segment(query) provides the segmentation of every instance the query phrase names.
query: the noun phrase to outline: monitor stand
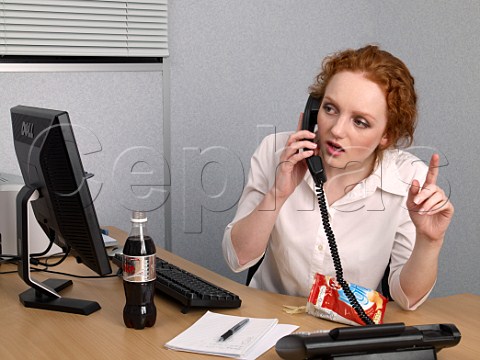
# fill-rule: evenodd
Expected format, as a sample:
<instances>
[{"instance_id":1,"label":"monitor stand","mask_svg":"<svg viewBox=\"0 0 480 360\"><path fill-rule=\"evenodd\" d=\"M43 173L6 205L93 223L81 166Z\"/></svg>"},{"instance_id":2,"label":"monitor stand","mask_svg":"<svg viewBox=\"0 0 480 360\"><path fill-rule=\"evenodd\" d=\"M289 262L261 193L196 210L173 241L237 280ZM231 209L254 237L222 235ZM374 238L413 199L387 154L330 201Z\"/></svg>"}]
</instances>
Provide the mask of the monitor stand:
<instances>
[{"instance_id":1,"label":"monitor stand","mask_svg":"<svg viewBox=\"0 0 480 360\"><path fill-rule=\"evenodd\" d=\"M48 279L43 282L38 282L31 277L30 264L30 256L28 234L28 202L30 198L37 189L25 185L19 192L17 196L17 230L18 252L20 259L18 265L18 273L25 283L32 287L19 295L21 303L26 307L63 312L88 315L100 309L100 305L94 301L60 297L59 292L73 284L71 280L55 279Z\"/></svg>"}]
</instances>

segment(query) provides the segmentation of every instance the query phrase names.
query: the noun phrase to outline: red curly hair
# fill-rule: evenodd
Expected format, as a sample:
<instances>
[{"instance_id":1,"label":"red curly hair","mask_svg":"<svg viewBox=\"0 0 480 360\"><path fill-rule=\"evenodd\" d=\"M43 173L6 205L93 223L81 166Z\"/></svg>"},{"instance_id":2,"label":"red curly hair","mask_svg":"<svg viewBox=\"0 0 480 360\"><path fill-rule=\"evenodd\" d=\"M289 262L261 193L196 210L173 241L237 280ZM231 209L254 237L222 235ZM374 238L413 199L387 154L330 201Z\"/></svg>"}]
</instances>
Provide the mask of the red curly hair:
<instances>
[{"instance_id":1,"label":"red curly hair","mask_svg":"<svg viewBox=\"0 0 480 360\"><path fill-rule=\"evenodd\" d=\"M385 94L387 105L387 124L386 131L388 142L387 147L393 146L395 147L412 145L417 118L417 97L414 87L414 79L405 64L398 58L374 45L369 45L359 49L349 49L332 54L324 59L321 72L317 75L315 83L309 87L311 95L317 98L323 98L327 85L335 74L344 71L359 72L364 73L365 77L379 85Z\"/></svg>"}]
</instances>

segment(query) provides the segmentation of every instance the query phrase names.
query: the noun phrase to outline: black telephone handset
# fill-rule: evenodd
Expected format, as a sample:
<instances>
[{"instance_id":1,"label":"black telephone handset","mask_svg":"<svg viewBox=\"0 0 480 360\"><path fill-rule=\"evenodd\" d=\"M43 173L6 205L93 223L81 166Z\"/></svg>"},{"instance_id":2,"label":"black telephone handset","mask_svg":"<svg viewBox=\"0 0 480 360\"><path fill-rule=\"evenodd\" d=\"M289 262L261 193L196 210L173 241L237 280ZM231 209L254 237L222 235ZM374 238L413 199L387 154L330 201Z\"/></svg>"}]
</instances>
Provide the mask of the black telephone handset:
<instances>
[{"instance_id":1,"label":"black telephone handset","mask_svg":"<svg viewBox=\"0 0 480 360\"><path fill-rule=\"evenodd\" d=\"M317 117L319 110L321 99L315 98L310 95L307 101L304 112L302 126L302 130L308 130L314 132L317 121ZM308 168L313 177L314 181L317 186L321 186L327 180L326 177L321 157L319 156L312 156L306 159Z\"/></svg>"},{"instance_id":2,"label":"black telephone handset","mask_svg":"<svg viewBox=\"0 0 480 360\"><path fill-rule=\"evenodd\" d=\"M331 229L323 186L326 181L326 176L322 160L320 156L312 156L306 159L307 165L316 185L316 191L323 225L328 241L332 259L333 259L336 275L336 281L340 284L352 307L365 324L371 325L375 324L367 315L351 290L348 284L343 277L343 271L333 230ZM321 99L315 98L310 95L307 101L303 117L302 126L302 130L308 130L314 133L317 122L317 118L321 103Z\"/></svg>"}]
</instances>

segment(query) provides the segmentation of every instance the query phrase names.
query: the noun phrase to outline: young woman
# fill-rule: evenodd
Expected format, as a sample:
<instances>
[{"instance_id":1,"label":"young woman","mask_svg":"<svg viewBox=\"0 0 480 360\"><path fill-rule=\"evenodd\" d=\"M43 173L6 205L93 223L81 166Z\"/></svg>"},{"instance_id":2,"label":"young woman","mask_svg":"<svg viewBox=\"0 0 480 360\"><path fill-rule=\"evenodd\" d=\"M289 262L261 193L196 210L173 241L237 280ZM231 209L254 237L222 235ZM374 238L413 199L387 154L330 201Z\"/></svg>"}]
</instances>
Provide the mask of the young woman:
<instances>
[{"instance_id":1,"label":"young woman","mask_svg":"<svg viewBox=\"0 0 480 360\"><path fill-rule=\"evenodd\" d=\"M275 134L266 137L252 157L250 173L234 219L226 228L223 241L224 256L232 270L238 272L249 268L265 256L250 285L268 291L308 297L315 273L335 276L333 263L315 195L313 180L307 168L305 158L319 154L323 160L327 181L324 185L330 221L337 243L345 280L372 289L377 288L390 261L389 287L392 298L404 309L415 309L427 298L436 280L439 255L454 209L444 191L436 185L439 161L438 154L433 154L428 167L416 157L399 148L412 145L417 113L414 80L404 63L393 55L373 45L336 53L326 58L314 84L310 88L310 95L321 100L317 121L317 133L301 130L302 115L296 132Z\"/></svg>"}]
</instances>

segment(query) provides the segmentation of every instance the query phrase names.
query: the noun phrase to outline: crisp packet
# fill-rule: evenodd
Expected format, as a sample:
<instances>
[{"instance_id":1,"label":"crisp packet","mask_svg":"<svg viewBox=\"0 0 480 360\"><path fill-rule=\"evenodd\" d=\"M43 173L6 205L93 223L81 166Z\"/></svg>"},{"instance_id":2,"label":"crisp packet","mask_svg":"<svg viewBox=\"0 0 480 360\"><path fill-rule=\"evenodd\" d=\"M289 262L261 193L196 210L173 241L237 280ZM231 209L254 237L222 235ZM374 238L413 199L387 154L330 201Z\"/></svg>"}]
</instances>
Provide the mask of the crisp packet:
<instances>
[{"instance_id":1,"label":"crisp packet","mask_svg":"<svg viewBox=\"0 0 480 360\"><path fill-rule=\"evenodd\" d=\"M315 276L315 280L310 292L306 308L307 313L313 316L349 325L364 325L364 323L353 308L340 285L334 277L322 275L317 273ZM348 285L367 315L377 324L382 324L388 300L383 295L376 291L353 284Z\"/></svg>"}]
</instances>

